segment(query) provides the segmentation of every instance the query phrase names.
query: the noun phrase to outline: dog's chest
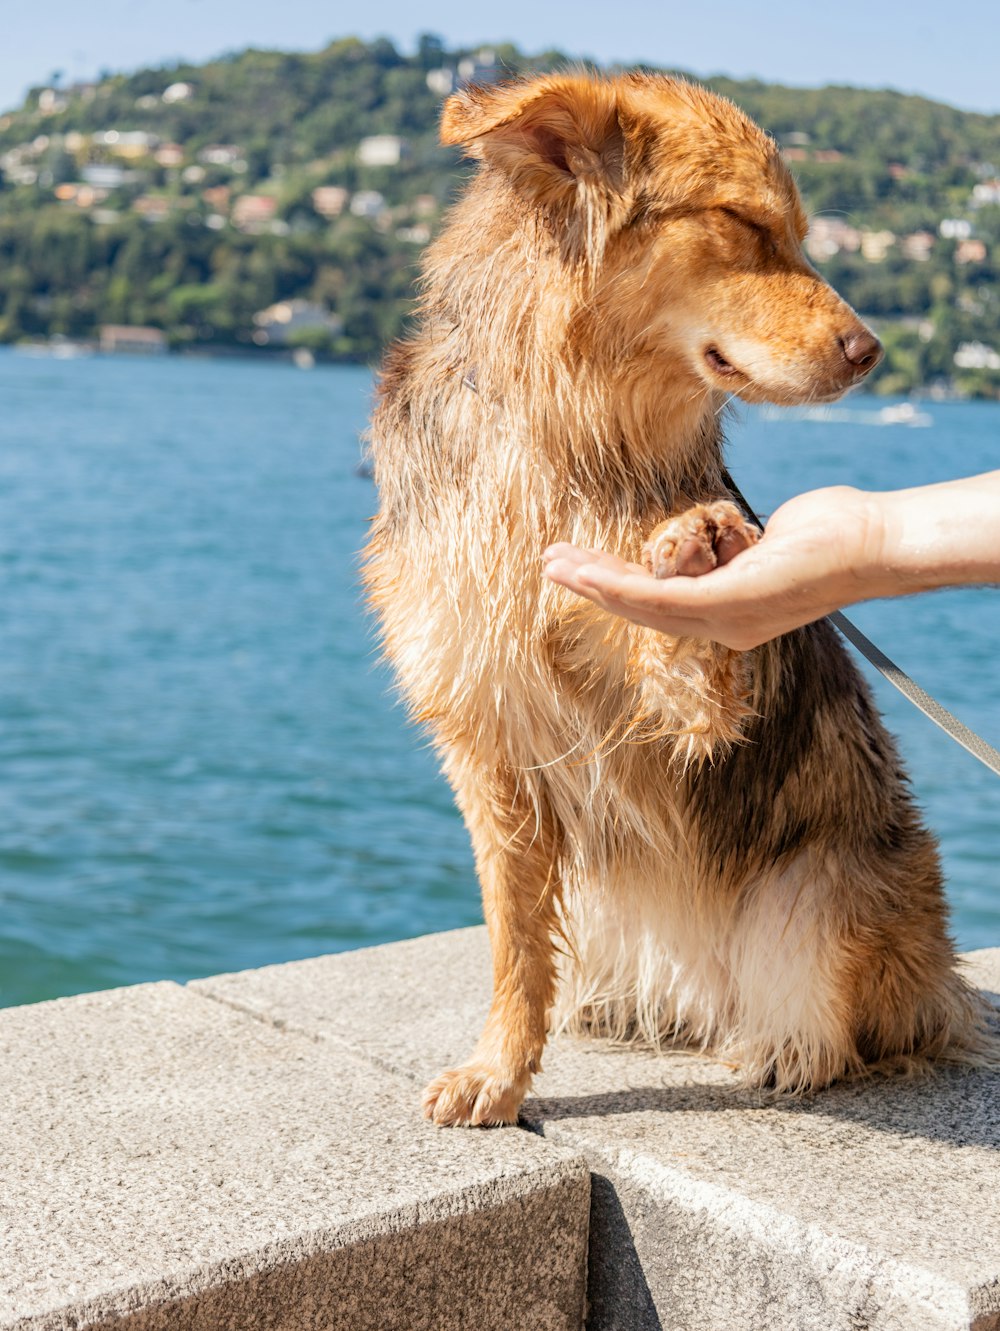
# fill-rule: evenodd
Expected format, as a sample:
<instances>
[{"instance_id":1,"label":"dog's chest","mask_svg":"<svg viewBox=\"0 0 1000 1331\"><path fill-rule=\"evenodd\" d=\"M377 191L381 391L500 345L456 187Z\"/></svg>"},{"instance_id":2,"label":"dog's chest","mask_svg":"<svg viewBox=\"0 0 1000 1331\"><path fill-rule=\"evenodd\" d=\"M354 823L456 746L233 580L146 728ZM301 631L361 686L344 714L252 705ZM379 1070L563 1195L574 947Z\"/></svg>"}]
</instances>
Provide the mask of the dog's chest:
<instances>
[{"instance_id":1,"label":"dog's chest","mask_svg":"<svg viewBox=\"0 0 1000 1331\"><path fill-rule=\"evenodd\" d=\"M417 713L432 724L445 743L473 735L479 748L518 768L560 762L567 754L602 753L634 740L662 740L695 726L704 733L712 731L710 665L689 652L675 664L670 651L656 650L651 670L648 634L542 579L541 554L548 544L562 539L635 557L646 531L662 516L662 507L640 512L625 504L601 508L566 483L540 452L494 419L489 437L480 440L472 463L459 474L438 473L442 482L415 507L379 552L377 598L383 611L388 649Z\"/></svg>"}]
</instances>

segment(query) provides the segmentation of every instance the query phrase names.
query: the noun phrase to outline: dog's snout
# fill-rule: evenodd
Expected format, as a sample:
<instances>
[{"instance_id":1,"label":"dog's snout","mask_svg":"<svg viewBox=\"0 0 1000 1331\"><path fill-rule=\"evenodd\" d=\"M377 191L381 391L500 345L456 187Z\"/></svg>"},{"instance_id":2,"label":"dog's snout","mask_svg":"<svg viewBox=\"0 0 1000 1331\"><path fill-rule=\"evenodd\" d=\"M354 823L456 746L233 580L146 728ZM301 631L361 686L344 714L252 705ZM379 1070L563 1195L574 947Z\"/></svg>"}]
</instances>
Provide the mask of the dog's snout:
<instances>
[{"instance_id":1,"label":"dog's snout","mask_svg":"<svg viewBox=\"0 0 1000 1331\"><path fill-rule=\"evenodd\" d=\"M858 370L867 373L877 365L882 356L882 346L876 337L866 329L859 329L839 339L843 353L848 362Z\"/></svg>"}]
</instances>

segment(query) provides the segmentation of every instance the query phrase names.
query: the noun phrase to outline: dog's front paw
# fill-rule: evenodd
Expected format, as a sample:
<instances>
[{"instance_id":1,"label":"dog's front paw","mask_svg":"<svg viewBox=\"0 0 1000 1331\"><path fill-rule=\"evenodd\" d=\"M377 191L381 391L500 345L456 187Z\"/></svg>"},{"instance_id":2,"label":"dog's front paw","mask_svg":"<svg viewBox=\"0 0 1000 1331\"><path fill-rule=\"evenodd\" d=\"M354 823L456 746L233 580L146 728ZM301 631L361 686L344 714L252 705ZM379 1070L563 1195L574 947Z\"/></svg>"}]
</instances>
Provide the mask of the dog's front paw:
<instances>
[{"instance_id":1,"label":"dog's front paw","mask_svg":"<svg viewBox=\"0 0 1000 1331\"><path fill-rule=\"evenodd\" d=\"M422 1101L424 1116L441 1126L475 1126L492 1127L515 1123L530 1077L512 1078L488 1064L470 1063L444 1072L426 1087Z\"/></svg>"},{"instance_id":2,"label":"dog's front paw","mask_svg":"<svg viewBox=\"0 0 1000 1331\"><path fill-rule=\"evenodd\" d=\"M653 531L642 548L642 563L657 579L675 576L699 576L730 560L737 554L759 540L761 532L746 520L735 505L727 501L720 501L707 505L697 505L683 513L660 524Z\"/></svg>"}]
</instances>

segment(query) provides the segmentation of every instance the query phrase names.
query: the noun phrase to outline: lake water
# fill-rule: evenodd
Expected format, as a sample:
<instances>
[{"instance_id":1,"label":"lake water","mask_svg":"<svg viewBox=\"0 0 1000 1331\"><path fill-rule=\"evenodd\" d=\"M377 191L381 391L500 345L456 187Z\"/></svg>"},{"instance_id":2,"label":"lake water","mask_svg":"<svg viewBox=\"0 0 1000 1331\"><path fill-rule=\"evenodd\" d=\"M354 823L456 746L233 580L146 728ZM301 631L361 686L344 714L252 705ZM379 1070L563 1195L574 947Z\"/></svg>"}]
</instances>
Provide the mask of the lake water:
<instances>
[{"instance_id":1,"label":"lake water","mask_svg":"<svg viewBox=\"0 0 1000 1331\"><path fill-rule=\"evenodd\" d=\"M300 371L286 365L176 359L60 361L0 354L0 1005L158 978L183 979L420 934L480 920L477 888L465 833L432 757L392 700L390 679L376 662L358 591L357 557L375 501L373 487L354 474L371 377L358 368ZM747 412L730 427L732 469L753 503L765 512L796 491L831 482L880 487L928 482L1000 467L1000 406L972 404L931 405L931 429L867 424L872 400L853 399L851 420L802 421ZM914 785L945 851L958 942L965 947L1000 944L1000 783L878 680L878 698L901 740ZM1000 599L989 589L856 608L855 619L909 672L995 745L1000 745Z\"/></svg>"}]
</instances>

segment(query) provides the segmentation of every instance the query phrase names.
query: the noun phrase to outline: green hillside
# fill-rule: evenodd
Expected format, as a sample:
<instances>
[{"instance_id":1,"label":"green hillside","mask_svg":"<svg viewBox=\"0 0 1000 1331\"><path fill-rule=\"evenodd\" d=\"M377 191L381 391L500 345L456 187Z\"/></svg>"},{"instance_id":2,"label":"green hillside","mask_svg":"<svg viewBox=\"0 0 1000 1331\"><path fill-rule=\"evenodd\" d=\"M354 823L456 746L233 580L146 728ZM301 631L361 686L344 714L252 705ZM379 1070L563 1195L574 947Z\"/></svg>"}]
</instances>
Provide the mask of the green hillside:
<instances>
[{"instance_id":1,"label":"green hillside","mask_svg":"<svg viewBox=\"0 0 1000 1331\"><path fill-rule=\"evenodd\" d=\"M174 348L219 346L267 352L302 345L333 359L371 360L407 319L419 255L469 168L436 141L436 121L443 94L464 79L491 79L567 63L557 51L530 58L509 45L488 52L452 51L428 35L409 56L388 43L343 39L312 55L251 51L199 66L184 65L104 78L95 84L34 89L20 108L0 117L0 340L94 338L102 325L144 325L162 329ZM845 88L802 90L716 78L708 83L736 101L779 139L816 220L809 244L815 262L862 313L876 320L889 356L872 386L883 393L925 388L1000 396L1000 116L974 115L901 94Z\"/></svg>"}]
</instances>

